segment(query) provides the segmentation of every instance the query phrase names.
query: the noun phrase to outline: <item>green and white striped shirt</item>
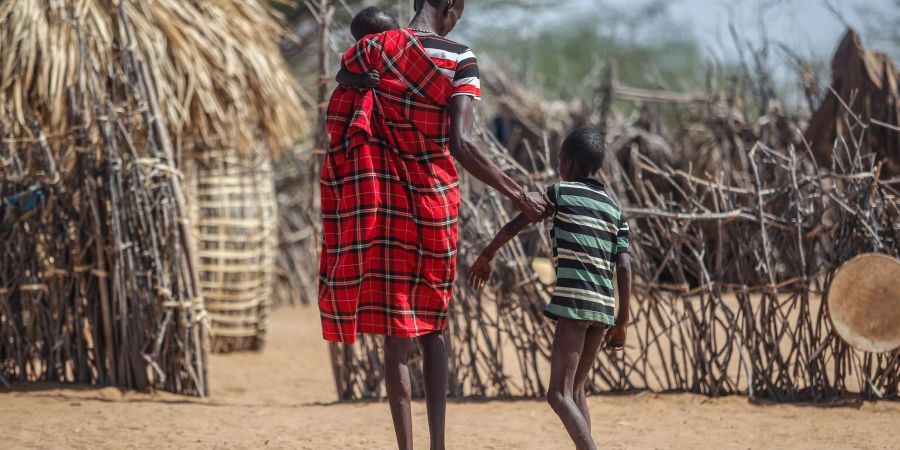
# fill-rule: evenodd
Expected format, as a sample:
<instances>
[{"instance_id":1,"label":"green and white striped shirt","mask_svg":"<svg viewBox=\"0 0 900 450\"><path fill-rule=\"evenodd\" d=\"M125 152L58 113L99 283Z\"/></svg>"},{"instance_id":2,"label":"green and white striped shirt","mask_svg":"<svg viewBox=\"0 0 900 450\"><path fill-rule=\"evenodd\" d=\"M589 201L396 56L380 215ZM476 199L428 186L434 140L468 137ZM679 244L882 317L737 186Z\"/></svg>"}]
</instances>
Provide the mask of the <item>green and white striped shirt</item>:
<instances>
[{"instance_id":1,"label":"green and white striped shirt","mask_svg":"<svg viewBox=\"0 0 900 450\"><path fill-rule=\"evenodd\" d=\"M546 200L555 207L551 232L554 262L557 274L557 283L550 303L545 309L545 315L555 319L562 318L594 321L613 326L615 318L615 305L613 281L613 272L616 255L628 251L629 228L618 202L607 194L601 182L587 178L561 182L549 187L544 194Z\"/></svg>"}]
</instances>

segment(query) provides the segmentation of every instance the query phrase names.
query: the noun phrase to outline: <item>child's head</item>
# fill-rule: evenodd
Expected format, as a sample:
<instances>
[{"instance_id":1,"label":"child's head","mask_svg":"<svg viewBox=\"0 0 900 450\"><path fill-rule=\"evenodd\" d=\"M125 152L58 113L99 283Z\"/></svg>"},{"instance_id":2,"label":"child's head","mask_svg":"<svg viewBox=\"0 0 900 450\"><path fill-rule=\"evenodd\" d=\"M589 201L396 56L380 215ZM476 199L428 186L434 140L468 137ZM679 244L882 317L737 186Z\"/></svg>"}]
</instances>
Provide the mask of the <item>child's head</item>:
<instances>
[{"instance_id":1,"label":"child's head","mask_svg":"<svg viewBox=\"0 0 900 450\"><path fill-rule=\"evenodd\" d=\"M602 167L605 154L606 142L606 134L597 129L590 127L583 127L572 131L563 142L559 158L559 173L561 178L566 181L581 178L594 176Z\"/></svg>"},{"instance_id":2,"label":"child's head","mask_svg":"<svg viewBox=\"0 0 900 450\"><path fill-rule=\"evenodd\" d=\"M371 34L377 34L386 31L399 29L400 25L396 18L377 7L371 6L360 11L352 20L350 26L351 33L355 40L359 41L364 37Z\"/></svg>"}]
</instances>

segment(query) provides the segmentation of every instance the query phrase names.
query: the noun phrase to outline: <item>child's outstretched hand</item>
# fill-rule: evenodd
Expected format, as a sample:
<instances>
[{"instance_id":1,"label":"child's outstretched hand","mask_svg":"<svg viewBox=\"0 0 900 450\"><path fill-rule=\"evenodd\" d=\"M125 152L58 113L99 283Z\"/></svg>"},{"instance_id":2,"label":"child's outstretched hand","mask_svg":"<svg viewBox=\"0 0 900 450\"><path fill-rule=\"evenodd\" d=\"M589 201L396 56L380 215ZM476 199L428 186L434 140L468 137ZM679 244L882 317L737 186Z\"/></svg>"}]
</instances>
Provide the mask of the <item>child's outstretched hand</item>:
<instances>
[{"instance_id":1,"label":"child's outstretched hand","mask_svg":"<svg viewBox=\"0 0 900 450\"><path fill-rule=\"evenodd\" d=\"M491 259L482 254L476 260L472 266L469 273L468 282L469 285L472 289L479 290L483 288L485 284L489 279L492 271L491 264Z\"/></svg>"},{"instance_id":2,"label":"child's outstretched hand","mask_svg":"<svg viewBox=\"0 0 900 450\"><path fill-rule=\"evenodd\" d=\"M623 351L626 340L626 334L627 324L623 325L615 325L609 329L607 333L606 342L604 349L607 351L612 351L614 352Z\"/></svg>"}]
</instances>

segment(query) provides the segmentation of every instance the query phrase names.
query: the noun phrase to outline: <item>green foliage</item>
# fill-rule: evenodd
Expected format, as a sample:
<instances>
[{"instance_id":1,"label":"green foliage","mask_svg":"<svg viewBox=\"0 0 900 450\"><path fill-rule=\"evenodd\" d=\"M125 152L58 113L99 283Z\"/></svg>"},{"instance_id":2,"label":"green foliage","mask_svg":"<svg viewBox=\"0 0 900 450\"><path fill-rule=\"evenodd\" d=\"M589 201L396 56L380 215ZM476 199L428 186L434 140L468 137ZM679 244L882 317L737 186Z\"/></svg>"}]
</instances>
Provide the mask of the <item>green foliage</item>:
<instances>
[{"instance_id":1,"label":"green foliage","mask_svg":"<svg viewBox=\"0 0 900 450\"><path fill-rule=\"evenodd\" d=\"M615 63L619 80L635 87L664 87L674 89L696 88L703 84L707 66L695 41L676 24L669 23L666 5L655 2L631 15L608 11L598 12L579 18L563 17L558 21L536 29L492 30L488 33L476 33L473 45L479 53L504 61L508 67L513 67L530 84L542 85L546 95L565 98L584 94L578 90L588 76L600 76L603 72L596 67L611 60Z\"/></svg>"}]
</instances>

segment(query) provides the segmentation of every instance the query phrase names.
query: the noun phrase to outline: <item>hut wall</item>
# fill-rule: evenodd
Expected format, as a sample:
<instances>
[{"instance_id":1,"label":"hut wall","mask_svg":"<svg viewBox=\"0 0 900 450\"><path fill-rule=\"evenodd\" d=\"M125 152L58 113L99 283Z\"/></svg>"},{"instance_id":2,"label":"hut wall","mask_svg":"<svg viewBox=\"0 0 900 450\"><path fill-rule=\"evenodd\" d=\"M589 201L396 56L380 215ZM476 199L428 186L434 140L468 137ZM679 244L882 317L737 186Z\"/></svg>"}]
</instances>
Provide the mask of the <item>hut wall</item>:
<instances>
[{"instance_id":1,"label":"hut wall","mask_svg":"<svg viewBox=\"0 0 900 450\"><path fill-rule=\"evenodd\" d=\"M171 144L161 117L153 79L148 76L146 55L132 45L134 32L124 3L103 13L88 33L73 25L80 19L65 3L53 2L53 6L7 2L0 6L0 53L25 73L4 80L0 121L0 186L3 236L0 242L0 383L44 381L86 383L144 390L154 388L185 394L206 395L207 328L185 209ZM67 45L29 46L54 38ZM47 123L66 124L60 128L45 128Z\"/></svg>"},{"instance_id":2,"label":"hut wall","mask_svg":"<svg viewBox=\"0 0 900 450\"><path fill-rule=\"evenodd\" d=\"M271 161L267 152L261 150L254 152L240 152L228 147L220 149L198 151L188 170L191 187L189 195L195 236L198 250L200 280L212 326L212 351L261 350L265 342L266 324L272 290L274 261L277 248L277 210Z\"/></svg>"},{"instance_id":3,"label":"hut wall","mask_svg":"<svg viewBox=\"0 0 900 450\"><path fill-rule=\"evenodd\" d=\"M309 127L290 72L277 47L283 31L271 15L268 2L239 0L9 0L0 2L0 56L5 65L0 90L0 197L4 204L0 216L0 386L9 381L71 381L143 389L151 386L182 393L206 393L207 318L200 285L215 286L212 298L236 297L235 276L252 291L248 319L238 326L261 336L265 313L266 276L259 274L200 278L186 207L181 194L181 161L195 157L190 151L211 142L228 142L246 157L259 149L253 143L263 141L273 153L292 144ZM204 247L204 263L224 266L253 259L261 268L271 265L269 256L231 255ZM269 190L259 198L271 199L270 167L255 172L257 189ZM261 220L273 221L274 208L252 217L256 228ZM18 199L39 200L39 208L20 209ZM233 207L222 218L243 226ZM255 237L246 244L269 248ZM223 226L217 239L232 233Z\"/></svg>"}]
</instances>

